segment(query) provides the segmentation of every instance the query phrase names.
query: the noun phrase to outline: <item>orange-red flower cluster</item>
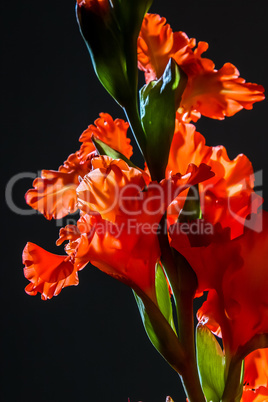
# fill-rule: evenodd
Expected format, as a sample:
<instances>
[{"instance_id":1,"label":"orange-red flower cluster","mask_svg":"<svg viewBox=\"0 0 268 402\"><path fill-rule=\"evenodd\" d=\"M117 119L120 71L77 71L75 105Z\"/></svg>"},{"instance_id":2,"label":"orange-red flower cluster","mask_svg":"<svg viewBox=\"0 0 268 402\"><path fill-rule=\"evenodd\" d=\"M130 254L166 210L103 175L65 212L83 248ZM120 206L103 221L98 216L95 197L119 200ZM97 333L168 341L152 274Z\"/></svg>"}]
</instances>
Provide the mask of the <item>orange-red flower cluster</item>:
<instances>
[{"instance_id":1,"label":"orange-red flower cluster","mask_svg":"<svg viewBox=\"0 0 268 402\"><path fill-rule=\"evenodd\" d=\"M90 138L91 134L102 140L128 157L132 154L132 149L126 136L127 124L120 120L113 121L109 115L103 113L100 118L84 132L80 138L82 145L79 151L71 155L59 171L42 171L42 177L34 181L34 189L27 191L26 198L28 204L37 209L48 219L61 217L79 208L81 215L76 226L70 225L61 230L58 246L66 240L70 240L66 247L67 256L56 256L29 242L24 251L23 259L26 266L24 275L32 282L25 290L30 294L41 293L43 299L57 295L63 287L78 284L77 273L89 262L110 275L133 287L137 287L154 299L154 284L155 266L160 257L157 235L158 225L167 207L179 194L187 188L209 178L213 175L209 166L202 163L197 167L190 162L184 176L175 171L159 184L151 182L147 172L129 166L124 160L114 160L107 156L99 156ZM73 158L76 163L70 163Z\"/></svg>"},{"instance_id":2,"label":"orange-red flower cluster","mask_svg":"<svg viewBox=\"0 0 268 402\"><path fill-rule=\"evenodd\" d=\"M157 263L161 261L161 248L159 242L159 224L163 216L167 214L169 244L185 257L195 272L198 280L197 296L208 290L208 296L197 315L216 335L222 335L224 345L233 355L256 335L268 333L267 295L268 281L268 214L259 210L263 199L254 192L254 177L252 165L246 156L241 154L231 161L224 146L211 147L206 144L205 139L190 122L197 121L202 115L219 120L233 115L243 108L251 109L253 104L264 99L262 86L245 82L233 64L227 63L218 71L212 61L201 56L209 48L207 43L189 39L184 32L173 32L165 19L153 14L147 14L144 19L138 41L138 67L145 72L146 83L161 77L171 57L187 75L188 79L176 116L175 130L170 149L165 175L159 183L152 181L148 168L140 169L129 161L133 151L127 133L129 124L120 119L113 120L109 114L101 113L99 118L82 133L80 140L82 144L79 150L70 155L58 171L43 170L40 178L35 179L33 186L26 194L26 202L49 219L57 219L79 210L80 216L76 225L68 225L61 229L57 245L65 243L65 255L54 255L29 242L23 251L24 275L30 281L25 291L32 295L41 294L42 299L48 299L59 294L64 287L78 284L78 272L90 262L102 271L150 297L156 304L155 276ZM264 352L259 351L247 358L243 402L267 400L267 369L264 380L256 363ZM190 194L189 187L198 188L198 200L202 213L202 220L181 219ZM114 159L106 155L99 155L93 137L121 154L122 159ZM79 7L97 9L101 13L108 5L108 1L85 0L77 2ZM203 224L210 225L210 230L201 233L198 228Z\"/></svg>"},{"instance_id":3,"label":"orange-red flower cluster","mask_svg":"<svg viewBox=\"0 0 268 402\"><path fill-rule=\"evenodd\" d=\"M209 44L191 39L183 32L173 32L165 19L155 14L145 14L138 39L138 66L145 74L146 84L161 78L170 65L176 68L176 84L172 85L172 91L163 91L165 78L144 88L148 93L163 82L160 92L141 99L141 118L136 113L136 100L128 99L136 90L135 66L136 62L135 46L130 50L122 38L137 38L142 19L151 2L146 0L137 14L138 25L128 29L132 14L129 10L106 0L77 0L77 14L81 32L89 48L96 73L107 91L124 107L146 159L144 169L135 166L130 160L134 151L126 134L130 125L121 119L113 120L109 114L101 113L99 118L82 133L80 149L69 156L58 170L43 170L25 197L28 204L49 219L59 219L79 210L79 218L76 224L68 224L61 229L56 243L59 247L65 242L65 255L52 254L32 242L27 243L23 251L24 275L30 282L25 289L30 296L40 293L43 300L50 299L60 293L63 288L79 284L78 273L89 263L132 288L153 307L153 320L160 315L164 322L163 329L160 324L160 337L154 330L155 321L149 322L160 351L165 351L165 335L166 325L174 337L172 311L168 291L163 305L159 302L156 280L157 267L165 268L170 280L169 289L173 289L176 303L179 285L172 282L179 278L183 289L182 271L196 286L191 291L191 302L196 289L196 298L208 291L207 299L199 310L197 316L215 335L222 336L226 353L227 385L231 369L229 363L253 350L251 341L268 336L268 213L259 210L263 200L254 190L254 177L253 168L248 158L241 154L231 161L224 146L207 146L204 138L190 121L196 122L201 115L220 120L233 115L242 109L252 109L254 103L265 99L263 86L245 82L234 65L226 63L217 71L212 60L202 57ZM245 378L242 402L268 402L268 350L259 349L245 359ZM170 102L171 113L166 113L165 121L175 120L175 130L172 138L174 123L161 126L161 114L153 121L154 100L164 92ZM195 354L186 352L183 330L179 327L178 356L183 359ZM175 250L185 257L192 269L174 266L178 255ZM153 170L164 153L163 162L157 176ZM187 78L180 81L177 64ZM162 132L167 132L168 140L158 141ZM113 38L113 47L106 48L107 38ZM255 348L264 346L255 342ZM153 106L146 108L150 102Z\"/></svg>"},{"instance_id":4,"label":"orange-red flower cluster","mask_svg":"<svg viewBox=\"0 0 268 402\"><path fill-rule=\"evenodd\" d=\"M197 44L195 39L189 39L184 32L173 32L165 19L155 14L147 14L144 19L138 41L138 66L145 74L146 83L160 78L163 73L170 58L173 58L186 74L188 79L176 117L176 126L166 171L167 176L177 169L183 174L190 161L198 165L204 163L210 166L215 175L199 184L200 203L203 221L214 225L211 233L193 235L195 222L188 222L187 232L185 224L176 222L186 200L181 195L172 202L168 209L171 245L184 255L198 276L198 295L209 289L208 298L199 312L199 319L203 319L214 333L223 333L225 344L234 352L241 345L245 345L254 335L268 331L267 310L267 294L268 280L267 273L268 225L267 216L258 211L263 199L254 193L254 177L252 165L245 155L239 155L231 161L224 146L211 147L207 146L203 137L190 122L196 122L202 115L215 119L222 119L226 116L232 116L243 108L251 109L254 103L264 99L263 86L245 82L234 65L227 63L217 71L213 61L203 57L203 53L208 49L208 44L202 41Z\"/></svg>"},{"instance_id":5,"label":"orange-red flower cluster","mask_svg":"<svg viewBox=\"0 0 268 402\"><path fill-rule=\"evenodd\" d=\"M137 287L155 300L154 287L155 264L160 258L160 252L157 236L158 225L167 207L170 225L176 220L185 200L181 195L186 193L190 185L200 183L201 204L205 219L212 224L219 222L224 226L231 228L233 238L241 232L243 225L233 217L225 206L229 203L237 206L235 213L244 222L249 212L255 212L262 201L253 191L253 173L251 163L244 155L239 155L234 161L230 161L223 147L207 147L203 135L196 132L193 125L177 123L165 177L160 184L150 182L147 172L129 166L126 162L105 156L99 156L91 139L92 134L129 158L132 153L132 148L126 136L128 124L118 119L114 121L107 113L100 116L80 137L82 144L80 150L70 156L59 171L42 171L42 177L34 181L34 189L28 191L26 195L27 203L42 212L46 218L59 218L79 208L81 216L76 225L69 225L61 230L58 245L69 240L65 248L67 254L63 256L54 255L49 253L32 243L28 243L24 251L25 275L31 282L25 289L30 294L41 293L43 300L56 295L66 286L78 284L77 272L89 262L110 275L133 287ZM200 291L207 289L207 285L201 286L206 272L202 272L200 279ZM191 248L190 254L194 255ZM211 170L217 174L211 174Z\"/></svg>"}]
</instances>

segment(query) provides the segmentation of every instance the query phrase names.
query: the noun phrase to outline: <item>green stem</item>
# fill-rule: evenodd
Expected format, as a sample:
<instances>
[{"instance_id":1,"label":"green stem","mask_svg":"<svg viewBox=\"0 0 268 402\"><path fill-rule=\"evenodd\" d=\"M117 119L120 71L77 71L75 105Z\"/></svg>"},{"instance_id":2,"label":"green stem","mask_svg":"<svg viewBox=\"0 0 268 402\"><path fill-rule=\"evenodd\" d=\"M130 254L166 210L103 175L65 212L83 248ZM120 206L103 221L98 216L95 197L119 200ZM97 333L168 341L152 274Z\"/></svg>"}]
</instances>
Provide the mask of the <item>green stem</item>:
<instances>
[{"instance_id":1,"label":"green stem","mask_svg":"<svg viewBox=\"0 0 268 402\"><path fill-rule=\"evenodd\" d=\"M243 361L247 355L257 349L262 348L268 348L268 334L257 334L249 341L245 344L239 347L234 356L232 356L230 352L226 351L226 356L227 362L226 366L228 373L222 400L222 402L239 402L242 396L243 388Z\"/></svg>"},{"instance_id":2,"label":"green stem","mask_svg":"<svg viewBox=\"0 0 268 402\"><path fill-rule=\"evenodd\" d=\"M170 283L172 288L176 306L178 320L179 336L180 341L186 356L186 366L181 374L181 378L185 391L190 402L205 402L205 399L200 382L196 359L194 332L193 307L193 301L197 285L197 280L195 274L185 258L177 252L173 253L170 247L166 231L166 216L164 216L160 224L161 230L159 237L162 258L162 262L164 266Z\"/></svg>"},{"instance_id":3,"label":"green stem","mask_svg":"<svg viewBox=\"0 0 268 402\"><path fill-rule=\"evenodd\" d=\"M242 396L243 388L243 360L239 359L234 356L230 360L229 365L228 363L229 368L226 382L224 391L221 402L240 402Z\"/></svg>"},{"instance_id":4,"label":"green stem","mask_svg":"<svg viewBox=\"0 0 268 402\"><path fill-rule=\"evenodd\" d=\"M193 374L195 370L195 366L188 363L187 368L184 372L180 377L182 383L189 402L206 402L200 383L196 381L196 379L194 375Z\"/></svg>"},{"instance_id":5,"label":"green stem","mask_svg":"<svg viewBox=\"0 0 268 402\"><path fill-rule=\"evenodd\" d=\"M177 268L179 272L179 287L174 286L174 296L176 304L179 333L179 338L187 356L188 364L188 369L182 376L182 382L185 388L188 398L190 402L198 401L200 402L205 400L201 386L200 381L197 364L195 346L193 310L193 300L197 285L196 277L188 263L180 254L176 253Z\"/></svg>"}]
</instances>

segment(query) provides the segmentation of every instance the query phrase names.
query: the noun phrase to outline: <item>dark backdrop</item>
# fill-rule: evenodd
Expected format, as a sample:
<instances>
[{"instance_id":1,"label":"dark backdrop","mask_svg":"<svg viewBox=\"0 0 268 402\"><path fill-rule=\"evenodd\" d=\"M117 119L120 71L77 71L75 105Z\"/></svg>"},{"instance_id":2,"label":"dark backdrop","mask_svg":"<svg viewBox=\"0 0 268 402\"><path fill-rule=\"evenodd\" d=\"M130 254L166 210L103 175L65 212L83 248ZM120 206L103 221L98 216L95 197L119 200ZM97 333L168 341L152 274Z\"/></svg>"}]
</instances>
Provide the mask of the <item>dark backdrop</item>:
<instances>
[{"instance_id":1,"label":"dark backdrop","mask_svg":"<svg viewBox=\"0 0 268 402\"><path fill-rule=\"evenodd\" d=\"M176 402L185 400L178 377L151 346L144 332L131 290L92 267L85 268L80 274L80 286L66 289L57 297L47 302L41 301L39 296L31 297L23 292L27 282L23 277L21 253L26 242L32 241L52 252L60 253L55 244L59 228L39 215L21 216L13 212L5 205L2 213L1 292L2 336L1 369L1 400L5 402L33 400L55 402L62 401L127 402L128 396L132 402L164 402L166 395L171 395ZM2 82L1 87L2 109L1 126L1 178L4 188L12 177L21 172L31 172L35 174L42 169L57 169L67 156L79 147L78 138L82 131L98 117L99 112L109 112L114 118L123 116L121 110L105 92L94 75L88 54L79 33L74 14L74 0L40 1L1 1ZM210 46L207 56L213 59L218 69L227 61L234 63L246 80L267 86L267 1L217 0L189 1L155 0L151 11L166 16L174 30L183 30L191 37L209 42ZM202 118L197 127L206 136L208 145L224 144L232 158L242 151L252 160L256 171L264 169L264 178L267 183L267 103L263 102L249 112L245 111L222 122ZM18 207L25 208L24 194L33 181L29 179L20 180L14 187L13 197Z\"/></svg>"}]
</instances>

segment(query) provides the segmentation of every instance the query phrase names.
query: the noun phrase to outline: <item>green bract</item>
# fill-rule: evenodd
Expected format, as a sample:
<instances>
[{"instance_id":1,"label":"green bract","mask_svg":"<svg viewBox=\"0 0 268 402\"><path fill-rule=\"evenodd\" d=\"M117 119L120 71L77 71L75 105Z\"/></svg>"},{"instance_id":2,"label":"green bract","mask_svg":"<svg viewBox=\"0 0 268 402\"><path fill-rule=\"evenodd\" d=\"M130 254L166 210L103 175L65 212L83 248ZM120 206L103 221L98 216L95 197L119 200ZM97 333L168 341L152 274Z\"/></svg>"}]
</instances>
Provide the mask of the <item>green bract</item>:
<instances>
[{"instance_id":1,"label":"green bract","mask_svg":"<svg viewBox=\"0 0 268 402\"><path fill-rule=\"evenodd\" d=\"M163 300L161 302L162 308L158 307L149 297L144 294L138 295L133 291L146 332L151 342L158 351L177 372L181 372L185 363L185 355L174 329L173 317L171 320L169 308ZM160 295L166 294L166 290L162 293L163 289L158 292L158 300ZM162 282L163 276L159 275L160 282ZM169 323L163 313L165 314L172 324Z\"/></svg>"},{"instance_id":2,"label":"green bract","mask_svg":"<svg viewBox=\"0 0 268 402\"><path fill-rule=\"evenodd\" d=\"M176 331L174 323L172 306L168 287L167 281L164 273L162 267L158 264L157 264L155 281L156 295L158 304L161 312L164 316L176 334Z\"/></svg>"},{"instance_id":3,"label":"green bract","mask_svg":"<svg viewBox=\"0 0 268 402\"><path fill-rule=\"evenodd\" d=\"M199 372L203 391L205 395L207 402L220 402L225 388L225 357L222 350L215 337L206 326L199 323L196 329L196 336L197 358Z\"/></svg>"},{"instance_id":4,"label":"green bract","mask_svg":"<svg viewBox=\"0 0 268 402\"><path fill-rule=\"evenodd\" d=\"M165 171L168 160L169 152L174 132L176 111L180 103L181 97L186 84L186 76L173 59L170 59L168 64L162 76L159 80L150 82L140 90L140 104L142 125L146 136L146 158L149 168L154 180L162 180L165 176Z\"/></svg>"},{"instance_id":5,"label":"green bract","mask_svg":"<svg viewBox=\"0 0 268 402\"><path fill-rule=\"evenodd\" d=\"M136 99L137 85L137 40L144 15L148 10L153 0L147 1L117 1L115 0L108 3L106 8L86 7L77 5L76 8L77 19L80 29L82 35L89 51L96 74L105 88L110 94L122 107L126 107L131 99Z\"/></svg>"},{"instance_id":6,"label":"green bract","mask_svg":"<svg viewBox=\"0 0 268 402\"><path fill-rule=\"evenodd\" d=\"M121 153L120 152L115 150L108 145L102 141L93 136L91 138L94 145L99 155L105 155L110 157L114 159L119 159L123 160L131 167L136 168L138 169L136 165L135 165L126 157Z\"/></svg>"}]
</instances>

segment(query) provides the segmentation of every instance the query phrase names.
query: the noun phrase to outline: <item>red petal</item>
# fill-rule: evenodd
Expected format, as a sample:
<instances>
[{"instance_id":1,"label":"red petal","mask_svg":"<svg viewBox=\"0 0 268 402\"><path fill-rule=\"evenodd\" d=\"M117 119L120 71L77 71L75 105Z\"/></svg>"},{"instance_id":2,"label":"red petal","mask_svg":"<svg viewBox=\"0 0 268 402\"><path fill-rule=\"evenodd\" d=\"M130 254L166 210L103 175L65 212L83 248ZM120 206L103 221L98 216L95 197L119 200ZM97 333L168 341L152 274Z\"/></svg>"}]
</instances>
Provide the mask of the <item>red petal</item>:
<instances>
[{"instance_id":1,"label":"red petal","mask_svg":"<svg viewBox=\"0 0 268 402\"><path fill-rule=\"evenodd\" d=\"M261 101L265 98L263 93L264 89L261 85L246 83L244 79L239 78L239 73L235 66L227 62L219 71L215 70L214 71L203 69L189 79L182 98L181 107L189 116L183 119L192 118L191 114L196 111L205 116L216 119L224 119L225 116L232 116L243 108L248 109L252 109L254 103Z\"/></svg>"},{"instance_id":2,"label":"red petal","mask_svg":"<svg viewBox=\"0 0 268 402\"><path fill-rule=\"evenodd\" d=\"M59 219L70 213L76 212L77 204L76 190L79 183L79 177L82 177L91 170L90 160L84 163L79 159L77 153L74 154L70 155L64 165L60 167L58 171L43 170L41 173L41 178L36 178L33 183L33 189L28 190L25 196L28 205L42 213L46 219Z\"/></svg>"},{"instance_id":3,"label":"red petal","mask_svg":"<svg viewBox=\"0 0 268 402\"><path fill-rule=\"evenodd\" d=\"M127 218L122 217L115 223L109 222L100 218L94 218L85 215L81 218L80 223L83 227L84 233L82 233L80 240L76 244L75 264L78 270L84 267L89 261L98 268L107 274L136 289L139 288L144 292L153 300L155 300L155 291L154 287L155 273L155 266L160 257L160 252L156 234L151 231L149 226L146 233L134 218L131 223Z\"/></svg>"},{"instance_id":4,"label":"red petal","mask_svg":"<svg viewBox=\"0 0 268 402\"><path fill-rule=\"evenodd\" d=\"M245 360L245 364L244 383L246 383L247 387L253 388L257 388L261 386L268 386L268 349L258 349L248 355Z\"/></svg>"},{"instance_id":5,"label":"red petal","mask_svg":"<svg viewBox=\"0 0 268 402\"><path fill-rule=\"evenodd\" d=\"M35 295L40 292L43 300L49 299L59 294L64 287L78 284L78 276L73 264L70 261L68 256L61 256L50 253L38 246L32 243L27 243L23 252L23 264L25 265L24 272L25 277L31 282L25 289L26 292L31 295Z\"/></svg>"},{"instance_id":6,"label":"red petal","mask_svg":"<svg viewBox=\"0 0 268 402\"><path fill-rule=\"evenodd\" d=\"M188 76L196 75L204 68L211 70L215 69L212 60L201 58L202 53L207 50L208 44L204 42L200 42L195 50L191 50L197 45L195 39L189 39L187 35L183 32L173 32L169 24L166 24L166 19L156 14L147 14L144 18L138 40L138 65L139 69L145 72L145 77L146 83L161 77L169 60L171 57L175 60L177 64L181 66Z\"/></svg>"},{"instance_id":7,"label":"red petal","mask_svg":"<svg viewBox=\"0 0 268 402\"><path fill-rule=\"evenodd\" d=\"M261 387L256 390L252 389L253 390L245 389L242 396L241 402L267 402L268 400L268 388L266 387Z\"/></svg>"},{"instance_id":8,"label":"red petal","mask_svg":"<svg viewBox=\"0 0 268 402\"><path fill-rule=\"evenodd\" d=\"M83 143L80 149L80 157L84 160L86 160L91 152L95 151L95 148L93 144L91 139L92 135L99 139L108 145L115 150L120 152L128 158L132 156L133 152L133 148L130 144L130 140L127 136L127 131L129 127L128 123L121 119L113 120L111 116L107 113L100 113L100 117L93 123L96 125L91 125L84 131L80 137L80 141Z\"/></svg>"},{"instance_id":9,"label":"red petal","mask_svg":"<svg viewBox=\"0 0 268 402\"><path fill-rule=\"evenodd\" d=\"M143 177L144 173L137 169L129 167L123 160L113 160L112 158L105 156L101 156L92 160L94 170L84 177L77 190L79 208L84 212L89 213L100 213L102 217L111 221L114 221L116 216L119 212L120 205L122 201L122 197L131 197L144 189L145 182Z\"/></svg>"}]
</instances>

